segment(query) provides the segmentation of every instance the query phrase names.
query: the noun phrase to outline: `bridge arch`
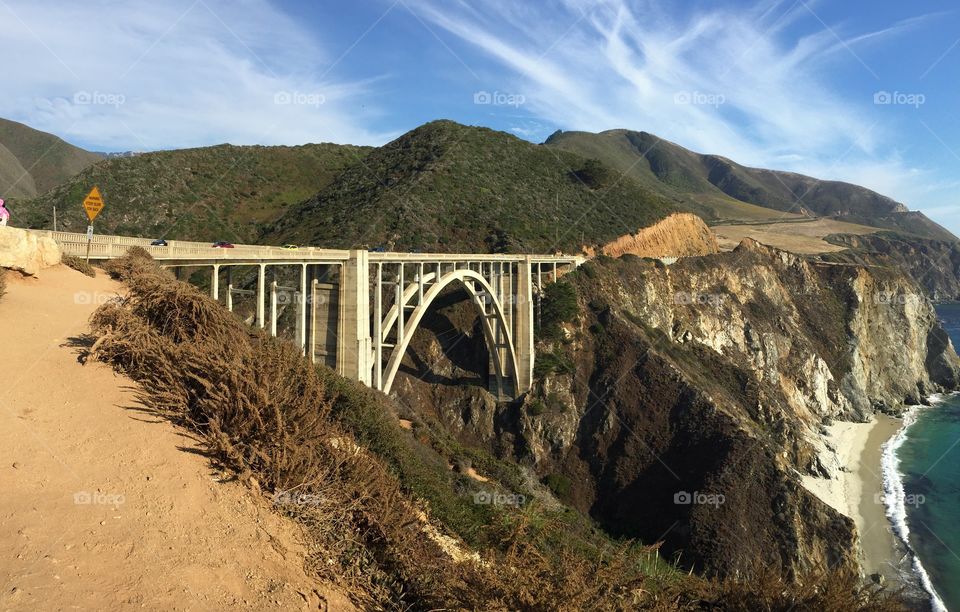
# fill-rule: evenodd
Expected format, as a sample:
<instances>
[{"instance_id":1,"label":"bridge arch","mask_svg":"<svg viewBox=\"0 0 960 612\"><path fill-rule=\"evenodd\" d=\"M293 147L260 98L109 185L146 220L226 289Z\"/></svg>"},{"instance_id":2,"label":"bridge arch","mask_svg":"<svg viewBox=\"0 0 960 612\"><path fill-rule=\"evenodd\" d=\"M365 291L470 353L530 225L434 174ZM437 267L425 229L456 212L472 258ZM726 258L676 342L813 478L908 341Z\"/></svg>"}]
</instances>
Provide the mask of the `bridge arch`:
<instances>
[{"instance_id":1,"label":"bridge arch","mask_svg":"<svg viewBox=\"0 0 960 612\"><path fill-rule=\"evenodd\" d=\"M498 389L504 389L504 381L509 377L517 386L519 367L511 330L502 304L493 288L485 277L476 271L468 269L456 269L438 277L433 272L425 276L424 281L435 280L423 294L423 298L410 314L402 329L398 329L398 338L384 369L382 391L389 393L407 349L422 319L442 291L451 285L459 284L466 290L475 306L481 314L484 337L494 366ZM416 285L404 289L400 304L394 305L387 314L384 329L388 331L397 318L398 307L405 308L408 300L416 293ZM497 338L503 338L503 343L498 345ZM380 363L374 362L374 367L381 367ZM492 312L487 310L488 305L492 306Z\"/></svg>"}]
</instances>

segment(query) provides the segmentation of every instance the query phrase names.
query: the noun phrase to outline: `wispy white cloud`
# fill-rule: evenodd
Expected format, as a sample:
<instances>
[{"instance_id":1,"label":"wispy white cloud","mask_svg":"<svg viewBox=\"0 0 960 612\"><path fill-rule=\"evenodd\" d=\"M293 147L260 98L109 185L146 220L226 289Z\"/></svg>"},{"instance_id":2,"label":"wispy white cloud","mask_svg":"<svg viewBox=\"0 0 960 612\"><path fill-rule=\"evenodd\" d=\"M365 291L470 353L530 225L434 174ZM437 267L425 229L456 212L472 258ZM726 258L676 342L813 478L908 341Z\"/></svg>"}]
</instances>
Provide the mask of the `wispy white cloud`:
<instances>
[{"instance_id":1,"label":"wispy white cloud","mask_svg":"<svg viewBox=\"0 0 960 612\"><path fill-rule=\"evenodd\" d=\"M335 58L316 36L264 0L200 0L108 2L104 0L70 3L53 0L0 0L0 21L3 25L0 49L4 70L0 115L93 147L142 149L175 148L223 142L242 144L297 144L324 141L380 144L390 135L372 132L368 127L378 110L368 102L373 81L338 82L321 76Z\"/></svg>"},{"instance_id":2,"label":"wispy white cloud","mask_svg":"<svg viewBox=\"0 0 960 612\"><path fill-rule=\"evenodd\" d=\"M517 19L512 0L486 0L482 17L461 3L423 0L410 5L423 16L508 69L497 76L499 87L524 94L528 111L562 128L596 131L623 127L650 131L698 151L722 154L745 164L786 169L831 179L857 182L915 205L945 196L929 171L910 166L890 145L897 137L870 100L847 100L827 78L832 67L842 64L874 73L864 58L873 47L915 28L935 15L910 18L876 31L859 31L850 24L829 24L820 19L816 1L763 1L746 10L742 6L688 5L681 11L664 0L564 0L537 4L540 13Z\"/></svg>"}]
</instances>

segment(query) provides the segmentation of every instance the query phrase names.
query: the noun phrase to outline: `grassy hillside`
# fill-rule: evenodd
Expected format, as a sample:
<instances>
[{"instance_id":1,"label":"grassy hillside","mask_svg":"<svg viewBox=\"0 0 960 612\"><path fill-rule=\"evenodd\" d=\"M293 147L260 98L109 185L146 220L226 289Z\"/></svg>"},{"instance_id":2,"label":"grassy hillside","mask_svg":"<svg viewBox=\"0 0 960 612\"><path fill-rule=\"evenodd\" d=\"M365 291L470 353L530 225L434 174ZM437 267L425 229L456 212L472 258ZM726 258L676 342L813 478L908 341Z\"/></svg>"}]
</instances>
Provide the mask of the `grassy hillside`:
<instances>
[{"instance_id":1,"label":"grassy hillside","mask_svg":"<svg viewBox=\"0 0 960 612\"><path fill-rule=\"evenodd\" d=\"M93 185L99 186L107 205L97 219L97 232L142 236L202 240L254 241L262 224L274 220L287 206L310 197L332 180L341 170L366 154L368 148L328 144L310 144L296 147L235 146L229 145L149 153L137 156L108 159L88 168L67 182L37 198L13 202L17 225L52 228L52 208L57 207L59 229L84 232L87 222L80 203Z\"/></svg>"},{"instance_id":2,"label":"grassy hillside","mask_svg":"<svg viewBox=\"0 0 960 612\"><path fill-rule=\"evenodd\" d=\"M289 210L264 236L264 242L297 242L341 247L382 245L389 249L512 251L578 250L582 244L600 244L649 224L676 210L670 202L630 180L620 180L613 170L586 157L553 148L534 145L506 133L437 120L424 125L371 152L364 162L350 167L314 197Z\"/></svg>"},{"instance_id":3,"label":"grassy hillside","mask_svg":"<svg viewBox=\"0 0 960 612\"><path fill-rule=\"evenodd\" d=\"M69 144L57 137L16 122L0 119L0 197L11 198L34 196L64 182L85 168L102 158L98 155Z\"/></svg>"},{"instance_id":4,"label":"grassy hillside","mask_svg":"<svg viewBox=\"0 0 960 612\"><path fill-rule=\"evenodd\" d=\"M756 221L765 218L791 218L795 215L822 216L899 231L904 233L942 240L957 240L952 234L918 212L910 212L903 204L863 187L836 181L825 181L794 173L745 167L723 157L696 153L649 133L624 130L611 130L596 134L585 132L557 132L546 141L547 146L600 159L652 190L676 201L678 205L715 222L738 220Z\"/></svg>"}]
</instances>

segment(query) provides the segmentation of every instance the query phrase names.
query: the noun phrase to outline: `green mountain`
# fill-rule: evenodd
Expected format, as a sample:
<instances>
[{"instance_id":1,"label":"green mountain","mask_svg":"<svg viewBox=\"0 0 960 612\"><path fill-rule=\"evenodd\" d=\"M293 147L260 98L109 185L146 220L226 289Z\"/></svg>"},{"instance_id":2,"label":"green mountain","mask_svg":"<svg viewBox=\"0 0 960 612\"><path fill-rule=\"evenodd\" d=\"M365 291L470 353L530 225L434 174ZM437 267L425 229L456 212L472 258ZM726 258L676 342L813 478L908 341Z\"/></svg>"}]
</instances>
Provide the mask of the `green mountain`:
<instances>
[{"instance_id":1,"label":"green mountain","mask_svg":"<svg viewBox=\"0 0 960 612\"><path fill-rule=\"evenodd\" d=\"M633 181L621 179L612 168L580 155L531 143L499 131L434 120L371 152L361 163L354 164L313 197L287 211L264 235L263 240L270 243L295 242L339 247L380 246L391 249L510 251L542 252L557 249L575 253L583 244L600 244L648 225L678 209L670 202Z\"/></svg>"},{"instance_id":2,"label":"green mountain","mask_svg":"<svg viewBox=\"0 0 960 612\"><path fill-rule=\"evenodd\" d=\"M791 218L795 215L827 217L939 240L957 241L955 236L920 213L909 211L905 205L868 189L844 182L821 180L794 173L746 167L720 156L699 154L649 133L618 129L599 133L577 132L557 132L545 142L546 146L599 159L657 193L674 200L678 205L702 216L709 222L744 221Z\"/></svg>"},{"instance_id":3,"label":"green mountain","mask_svg":"<svg viewBox=\"0 0 960 612\"><path fill-rule=\"evenodd\" d=\"M106 159L88 168L68 181L37 198L14 202L13 209L18 216L17 225L52 228L53 206L57 207L58 229L84 232L87 221L81 207L82 200L94 184L101 189L106 205L96 221L97 232L153 237L164 237L188 240L223 240L253 242L258 237L261 224L274 220L290 205L304 200L324 187L347 166L355 163L368 152L369 148L325 143L296 146L239 146L227 145L150 153Z\"/></svg>"},{"instance_id":4,"label":"green mountain","mask_svg":"<svg viewBox=\"0 0 960 612\"><path fill-rule=\"evenodd\" d=\"M6 119L0 119L0 197L5 198L33 197L66 181L87 167L101 159L100 155L75 147L55 136Z\"/></svg>"}]
</instances>

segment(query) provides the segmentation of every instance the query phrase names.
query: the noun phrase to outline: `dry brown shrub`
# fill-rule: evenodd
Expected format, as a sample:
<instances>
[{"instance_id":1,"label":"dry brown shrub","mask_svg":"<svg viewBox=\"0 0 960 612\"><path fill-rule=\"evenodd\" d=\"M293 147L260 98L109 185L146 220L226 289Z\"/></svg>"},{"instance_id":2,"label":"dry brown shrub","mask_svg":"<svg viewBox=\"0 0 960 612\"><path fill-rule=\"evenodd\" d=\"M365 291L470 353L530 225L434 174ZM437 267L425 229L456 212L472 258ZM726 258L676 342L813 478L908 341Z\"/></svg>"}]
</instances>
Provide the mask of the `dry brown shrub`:
<instances>
[{"instance_id":1,"label":"dry brown shrub","mask_svg":"<svg viewBox=\"0 0 960 612\"><path fill-rule=\"evenodd\" d=\"M125 280L139 273L161 272L153 263L153 259L149 252L142 247L134 246L129 248L124 256L116 259L110 260L103 266L105 271L113 278L117 280Z\"/></svg>"},{"instance_id":2,"label":"dry brown shrub","mask_svg":"<svg viewBox=\"0 0 960 612\"><path fill-rule=\"evenodd\" d=\"M90 277L95 277L96 275L95 269L84 259L76 256L68 255L62 257L61 262L68 267L82 273L83 274Z\"/></svg>"}]
</instances>

